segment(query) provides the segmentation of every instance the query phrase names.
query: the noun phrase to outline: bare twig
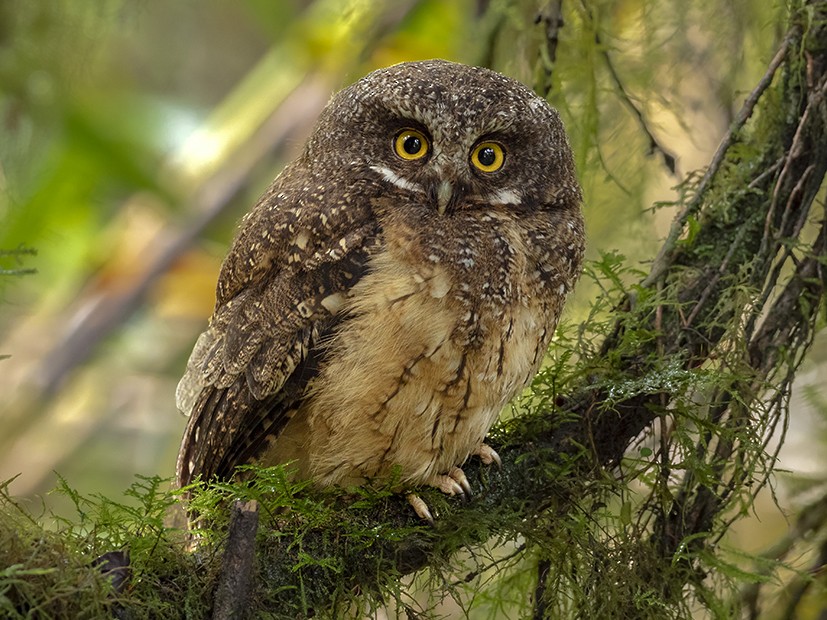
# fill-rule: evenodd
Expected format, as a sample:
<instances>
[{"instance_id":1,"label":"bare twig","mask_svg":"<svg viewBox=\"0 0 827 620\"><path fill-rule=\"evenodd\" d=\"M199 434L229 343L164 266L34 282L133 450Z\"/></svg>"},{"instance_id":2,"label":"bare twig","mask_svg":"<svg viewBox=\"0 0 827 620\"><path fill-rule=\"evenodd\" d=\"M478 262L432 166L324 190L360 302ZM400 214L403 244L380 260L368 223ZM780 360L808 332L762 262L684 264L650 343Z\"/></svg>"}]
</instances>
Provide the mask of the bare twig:
<instances>
[{"instance_id":1,"label":"bare twig","mask_svg":"<svg viewBox=\"0 0 827 620\"><path fill-rule=\"evenodd\" d=\"M594 38L598 51L602 57L607 68L610 77L616 88L622 102L630 110L637 120L641 129L649 141L650 153L659 152L663 158L664 164L672 175L676 175L676 157L670 150L663 146L653 133L643 112L633 99L620 76L608 51L605 47L596 25L592 10L585 2L581 2L584 11L590 21L595 25Z\"/></svg>"},{"instance_id":2,"label":"bare twig","mask_svg":"<svg viewBox=\"0 0 827 620\"><path fill-rule=\"evenodd\" d=\"M539 10L535 19L535 24L544 24L545 30L544 47L541 54L541 59L543 70L543 79L538 91L541 96L547 97L552 88L552 79L559 40L559 33L564 24L562 12L563 0L548 0L544 6Z\"/></svg>"},{"instance_id":3,"label":"bare twig","mask_svg":"<svg viewBox=\"0 0 827 620\"><path fill-rule=\"evenodd\" d=\"M252 500L247 502L236 502L232 509L228 537L222 561L221 571L215 594L215 602L212 620L239 620L249 616L250 606L249 602L253 578L253 564L255 557L255 543L259 520L258 503Z\"/></svg>"},{"instance_id":4,"label":"bare twig","mask_svg":"<svg viewBox=\"0 0 827 620\"><path fill-rule=\"evenodd\" d=\"M651 129L643 112L635 102L625 86L607 50L602 45L599 35L595 33L595 40L606 65L610 76L616 87L622 101L630 110L636 118L641 129L646 136L649 142L650 153L659 152L666 167L672 175L676 175L676 156L658 140Z\"/></svg>"},{"instance_id":5,"label":"bare twig","mask_svg":"<svg viewBox=\"0 0 827 620\"><path fill-rule=\"evenodd\" d=\"M534 612L533 616L534 620L543 620L546 616L546 610L547 606L546 595L547 581L551 567L551 563L547 560L543 559L538 563L537 570L537 584L535 588L533 598L534 608Z\"/></svg>"}]
</instances>

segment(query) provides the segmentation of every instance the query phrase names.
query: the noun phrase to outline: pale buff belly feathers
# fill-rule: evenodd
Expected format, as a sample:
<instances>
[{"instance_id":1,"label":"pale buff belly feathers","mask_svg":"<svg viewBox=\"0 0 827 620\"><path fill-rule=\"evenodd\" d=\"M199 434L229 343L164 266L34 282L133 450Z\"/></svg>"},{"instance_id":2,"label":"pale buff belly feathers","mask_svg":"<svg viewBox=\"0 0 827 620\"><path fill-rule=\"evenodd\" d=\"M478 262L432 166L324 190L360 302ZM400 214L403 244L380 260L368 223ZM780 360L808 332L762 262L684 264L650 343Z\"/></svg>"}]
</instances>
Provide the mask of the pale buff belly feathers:
<instances>
[{"instance_id":1,"label":"pale buff belly feathers","mask_svg":"<svg viewBox=\"0 0 827 620\"><path fill-rule=\"evenodd\" d=\"M546 314L553 310L542 300L524 297L490 315L477 316L461 305L443 268L434 264L426 274L398 261L386 253L374 258L371 271L356 286L344 307L351 314L329 346L336 350L311 386L306 399L266 455L263 464L294 460L301 478L310 478L321 486L357 484L373 478L387 478L397 470L401 483L428 484L475 453L503 407L528 383L539 367L553 329ZM474 326L476 337L469 343L469 325Z\"/></svg>"}]
</instances>

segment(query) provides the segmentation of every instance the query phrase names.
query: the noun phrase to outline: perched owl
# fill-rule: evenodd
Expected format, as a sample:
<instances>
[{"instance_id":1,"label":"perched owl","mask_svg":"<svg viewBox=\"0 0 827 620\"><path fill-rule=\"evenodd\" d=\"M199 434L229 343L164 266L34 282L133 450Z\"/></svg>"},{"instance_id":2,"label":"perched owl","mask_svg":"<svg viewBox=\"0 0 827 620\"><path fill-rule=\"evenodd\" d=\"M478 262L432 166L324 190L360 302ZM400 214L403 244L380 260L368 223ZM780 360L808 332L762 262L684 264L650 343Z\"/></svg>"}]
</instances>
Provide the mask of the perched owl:
<instances>
[{"instance_id":1,"label":"perched owl","mask_svg":"<svg viewBox=\"0 0 827 620\"><path fill-rule=\"evenodd\" d=\"M238 464L295 462L299 476L321 486L358 484L397 475L401 486L432 485L451 495L471 493L460 466L473 454L489 464L500 459L483 441L502 408L527 385L540 366L566 298L578 277L584 246L581 195L567 138L557 112L522 84L486 69L433 60L400 64L372 73L332 98L298 159L287 166L244 219L219 275L216 307L206 331L199 337L176 395L179 408L190 416L179 453L177 481L186 486L195 476L229 478ZM425 504L412 495L411 502L422 517L431 518Z\"/></svg>"}]
</instances>

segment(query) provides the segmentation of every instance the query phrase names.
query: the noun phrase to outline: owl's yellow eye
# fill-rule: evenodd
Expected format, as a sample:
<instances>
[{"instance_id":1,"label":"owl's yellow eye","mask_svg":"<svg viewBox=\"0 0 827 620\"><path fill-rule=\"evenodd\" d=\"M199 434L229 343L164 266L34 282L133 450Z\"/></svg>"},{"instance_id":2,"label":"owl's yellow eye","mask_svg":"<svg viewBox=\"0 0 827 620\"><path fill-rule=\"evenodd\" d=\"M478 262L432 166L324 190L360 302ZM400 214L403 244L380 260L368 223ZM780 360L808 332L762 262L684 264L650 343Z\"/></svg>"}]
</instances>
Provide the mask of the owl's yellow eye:
<instances>
[{"instance_id":1,"label":"owl's yellow eye","mask_svg":"<svg viewBox=\"0 0 827 620\"><path fill-rule=\"evenodd\" d=\"M478 170L488 173L494 172L500 169L504 165L505 154L504 150L500 144L493 142L481 142L473 151L471 157L471 162Z\"/></svg>"},{"instance_id":2,"label":"owl's yellow eye","mask_svg":"<svg viewBox=\"0 0 827 620\"><path fill-rule=\"evenodd\" d=\"M420 131L413 129L403 129L396 137L394 141L394 146L396 154L403 159L408 160L415 160L424 157L429 152L429 142L425 135Z\"/></svg>"}]
</instances>

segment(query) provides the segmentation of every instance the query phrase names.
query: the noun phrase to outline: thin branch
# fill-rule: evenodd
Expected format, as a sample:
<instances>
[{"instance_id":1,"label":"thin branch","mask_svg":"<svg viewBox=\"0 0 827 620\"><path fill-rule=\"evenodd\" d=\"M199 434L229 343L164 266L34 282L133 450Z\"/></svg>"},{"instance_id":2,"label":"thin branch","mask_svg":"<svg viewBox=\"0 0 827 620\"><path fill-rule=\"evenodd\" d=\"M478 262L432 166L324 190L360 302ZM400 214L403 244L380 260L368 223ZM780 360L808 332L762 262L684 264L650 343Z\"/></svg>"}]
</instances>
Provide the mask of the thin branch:
<instances>
[{"instance_id":1,"label":"thin branch","mask_svg":"<svg viewBox=\"0 0 827 620\"><path fill-rule=\"evenodd\" d=\"M663 158L664 164L672 175L676 175L676 157L670 150L663 146L653 133L643 112L633 99L620 76L608 51L604 45L596 25L592 10L585 2L581 2L582 8L594 26L594 38L598 51L602 57L607 68L610 77L616 88L622 103L628 107L637 120L639 125L649 142L650 153L659 152Z\"/></svg>"},{"instance_id":2,"label":"thin branch","mask_svg":"<svg viewBox=\"0 0 827 620\"><path fill-rule=\"evenodd\" d=\"M764 239L761 249L761 254L765 255L767 251L767 245L773 225L783 183L796 182L796 188L788 194L783 215L777 230L784 231L784 225L789 213L791 202L799 196L800 189L803 185L804 173L796 174L793 168L798 159L802 157L805 151L811 142L811 137L804 132L810 127L811 115L824 115L823 108L824 98L827 91L827 76L823 76L820 85L812 90L794 136L792 144L787 153L782 171L773 189L771 207L768 212L765 220Z\"/></svg>"},{"instance_id":3,"label":"thin branch","mask_svg":"<svg viewBox=\"0 0 827 620\"><path fill-rule=\"evenodd\" d=\"M468 583L480 575L496 567L509 562L524 552L526 548L525 542L515 548L511 553L493 560L486 564L464 575L462 579L453 581L449 584L452 588L458 586L464 583Z\"/></svg>"},{"instance_id":4,"label":"thin branch","mask_svg":"<svg viewBox=\"0 0 827 620\"><path fill-rule=\"evenodd\" d=\"M771 84L775 75L785 59L791 44L801 33L801 27L796 23L789 30L763 76L747 98L738 113L733 123L720 143L696 190L693 198L676 217L666 239L653 263L649 274L642 284L643 287L648 287L663 276L671 262L677 242L689 218L698 211L713 179L726 159L726 155L747 122L751 117L761 97Z\"/></svg>"},{"instance_id":5,"label":"thin branch","mask_svg":"<svg viewBox=\"0 0 827 620\"><path fill-rule=\"evenodd\" d=\"M657 139L651 129L643 112L633 100L622 80L607 50L603 47L599 34L595 33L595 40L599 50L622 101L632 112L636 118L641 129L646 136L649 142L650 153L659 152L666 167L672 175L676 175L676 156Z\"/></svg>"},{"instance_id":6,"label":"thin branch","mask_svg":"<svg viewBox=\"0 0 827 620\"><path fill-rule=\"evenodd\" d=\"M541 60L543 72L543 79L537 94L547 98L552 89L552 78L557 55L557 49L559 41L559 34L564 24L562 8L563 0L548 0L544 6L539 10L535 19L535 25L544 23L544 46L541 53Z\"/></svg>"},{"instance_id":7,"label":"thin branch","mask_svg":"<svg viewBox=\"0 0 827 620\"><path fill-rule=\"evenodd\" d=\"M546 610L547 606L546 595L547 582L551 566L550 560L545 559L541 559L538 564L536 572L537 574L537 581L533 596L534 608L533 620L542 620L546 618Z\"/></svg>"}]
</instances>

